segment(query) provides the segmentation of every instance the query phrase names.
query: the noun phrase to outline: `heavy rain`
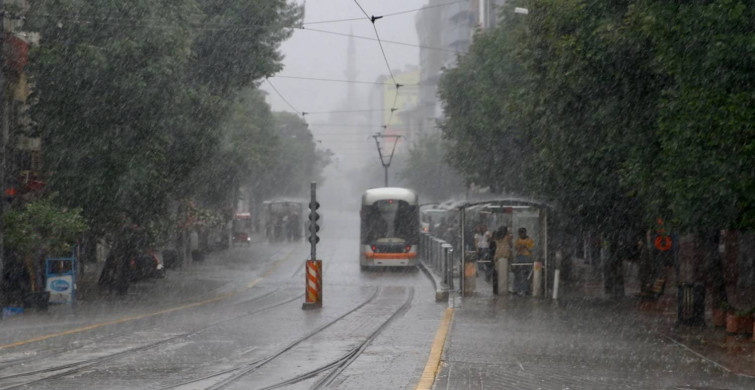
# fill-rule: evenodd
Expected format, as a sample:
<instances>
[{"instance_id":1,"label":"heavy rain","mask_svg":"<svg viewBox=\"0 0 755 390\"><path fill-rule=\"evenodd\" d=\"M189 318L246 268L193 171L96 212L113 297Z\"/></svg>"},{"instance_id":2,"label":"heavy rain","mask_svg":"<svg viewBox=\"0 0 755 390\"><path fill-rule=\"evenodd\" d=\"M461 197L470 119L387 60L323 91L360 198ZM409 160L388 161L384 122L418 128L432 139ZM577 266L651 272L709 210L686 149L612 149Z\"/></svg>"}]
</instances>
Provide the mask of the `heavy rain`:
<instances>
[{"instance_id":1,"label":"heavy rain","mask_svg":"<svg viewBox=\"0 0 755 390\"><path fill-rule=\"evenodd\" d=\"M148 1L0 0L0 195L0 389L755 389L755 47L755 1L557 0L161 0Z\"/></svg>"}]
</instances>

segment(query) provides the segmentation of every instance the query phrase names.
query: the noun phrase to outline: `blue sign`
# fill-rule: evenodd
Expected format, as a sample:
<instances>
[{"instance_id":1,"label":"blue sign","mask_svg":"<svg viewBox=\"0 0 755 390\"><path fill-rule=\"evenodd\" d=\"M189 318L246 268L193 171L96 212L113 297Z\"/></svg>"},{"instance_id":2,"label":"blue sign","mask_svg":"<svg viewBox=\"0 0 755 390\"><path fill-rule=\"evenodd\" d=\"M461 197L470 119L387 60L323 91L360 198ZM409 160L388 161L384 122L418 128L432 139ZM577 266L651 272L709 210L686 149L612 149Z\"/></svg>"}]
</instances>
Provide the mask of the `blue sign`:
<instances>
[{"instance_id":1,"label":"blue sign","mask_svg":"<svg viewBox=\"0 0 755 390\"><path fill-rule=\"evenodd\" d=\"M74 246L71 257L51 258L45 259L45 271L46 281L45 290L50 293L49 298L49 303L60 303L71 304L75 301L76 287L77 262L76 259L76 247Z\"/></svg>"},{"instance_id":2,"label":"blue sign","mask_svg":"<svg viewBox=\"0 0 755 390\"><path fill-rule=\"evenodd\" d=\"M67 291L70 287L70 283L67 281L62 279L58 279L51 282L50 286L52 290L59 292Z\"/></svg>"}]
</instances>

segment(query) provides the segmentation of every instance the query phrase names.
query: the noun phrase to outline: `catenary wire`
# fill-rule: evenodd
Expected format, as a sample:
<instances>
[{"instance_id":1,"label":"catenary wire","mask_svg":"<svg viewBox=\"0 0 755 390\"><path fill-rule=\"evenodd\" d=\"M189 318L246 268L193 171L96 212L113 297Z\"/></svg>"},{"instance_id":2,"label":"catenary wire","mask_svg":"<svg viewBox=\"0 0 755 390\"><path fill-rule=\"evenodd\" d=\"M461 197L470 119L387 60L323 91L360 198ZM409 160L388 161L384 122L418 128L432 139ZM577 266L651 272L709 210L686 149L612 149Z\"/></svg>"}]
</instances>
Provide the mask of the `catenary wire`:
<instances>
[{"instance_id":1,"label":"catenary wire","mask_svg":"<svg viewBox=\"0 0 755 390\"><path fill-rule=\"evenodd\" d=\"M415 12L424 11L430 9L461 3L467 2L469 0L461 0L457 1L434 5L429 5L419 8L412 9L381 15L384 17L388 17ZM350 18L329 20L325 20L309 22L302 23L303 25L320 24L336 23L345 22L350 22L359 20L363 20L362 16L357 18Z\"/></svg>"},{"instance_id":2,"label":"catenary wire","mask_svg":"<svg viewBox=\"0 0 755 390\"><path fill-rule=\"evenodd\" d=\"M268 84L284 102L296 113L299 113L303 115L301 116L305 116L303 112L297 110L280 92L275 86L269 79L270 78L266 78L266 81Z\"/></svg>"},{"instance_id":3,"label":"catenary wire","mask_svg":"<svg viewBox=\"0 0 755 390\"><path fill-rule=\"evenodd\" d=\"M354 2L364 14L368 19L371 23L377 39L381 53L385 62L387 68L391 78L396 88L396 90L393 103L390 109L389 119L384 125L384 129L387 129L389 127L393 117L393 113L397 110L396 105L397 100L399 92L400 85L397 81L394 75L383 46L380 37L379 33L375 24L375 21L380 19L384 16L370 16L361 5L358 0L353 0Z\"/></svg>"},{"instance_id":4,"label":"catenary wire","mask_svg":"<svg viewBox=\"0 0 755 390\"><path fill-rule=\"evenodd\" d=\"M350 34L318 29L309 28L303 27L294 27L297 29L305 31L309 31L340 36L347 37L351 37L359 39L377 41L376 38L359 35ZM402 42L382 39L381 42L386 43L411 47L421 48L431 50L441 51L453 53L460 53L459 51L443 48L434 47L430 46L413 44Z\"/></svg>"},{"instance_id":5,"label":"catenary wire","mask_svg":"<svg viewBox=\"0 0 755 390\"><path fill-rule=\"evenodd\" d=\"M430 9L452 5L460 3L465 3L469 0L460 0L456 1L445 3L433 5L427 5L420 8L413 9L395 12L382 15L384 17L388 17L420 11L424 11Z\"/></svg>"},{"instance_id":6,"label":"catenary wire","mask_svg":"<svg viewBox=\"0 0 755 390\"><path fill-rule=\"evenodd\" d=\"M335 114L348 113L371 112L376 112L387 111L390 109L358 109L356 110L341 110L327 111L323 111L307 112L307 115L326 114Z\"/></svg>"},{"instance_id":7,"label":"catenary wire","mask_svg":"<svg viewBox=\"0 0 755 390\"><path fill-rule=\"evenodd\" d=\"M364 14L371 23L379 46L384 60L389 73L394 84L396 85L398 84L395 78L391 68L384 49L377 29L375 23L376 19L377 20L383 17L381 16L370 16L361 5L357 0L353 0L354 2Z\"/></svg>"},{"instance_id":8,"label":"catenary wire","mask_svg":"<svg viewBox=\"0 0 755 390\"><path fill-rule=\"evenodd\" d=\"M213 31L222 31L224 30L235 31L257 29L264 29L269 26L260 24L241 24L219 23L212 23L194 24L186 26L179 26L164 24L156 24L134 23L140 21L132 18L122 18L112 17L95 20L98 17L94 17L83 19L74 19L67 16L47 15L38 15L41 16L55 18L65 21L69 23L82 24L103 25L125 27L140 27L167 30L191 30L198 31L202 30ZM317 29L307 28L300 26L286 27L294 30L310 31L359 39L376 41L376 38ZM392 44L425 49L458 53L458 51L448 49L389 40L382 40L382 42ZM130 23L121 23L113 22L113 20L123 20Z\"/></svg>"},{"instance_id":9,"label":"catenary wire","mask_svg":"<svg viewBox=\"0 0 755 390\"><path fill-rule=\"evenodd\" d=\"M269 78L295 79L304 80L316 81L331 82L338 82L356 84L383 85L391 86L393 84L389 82L369 81L354 80L338 79L325 78L309 77L302 76L280 75L274 75ZM416 87L425 85L426 84L416 83L415 84L401 85L403 86L412 87Z\"/></svg>"}]
</instances>

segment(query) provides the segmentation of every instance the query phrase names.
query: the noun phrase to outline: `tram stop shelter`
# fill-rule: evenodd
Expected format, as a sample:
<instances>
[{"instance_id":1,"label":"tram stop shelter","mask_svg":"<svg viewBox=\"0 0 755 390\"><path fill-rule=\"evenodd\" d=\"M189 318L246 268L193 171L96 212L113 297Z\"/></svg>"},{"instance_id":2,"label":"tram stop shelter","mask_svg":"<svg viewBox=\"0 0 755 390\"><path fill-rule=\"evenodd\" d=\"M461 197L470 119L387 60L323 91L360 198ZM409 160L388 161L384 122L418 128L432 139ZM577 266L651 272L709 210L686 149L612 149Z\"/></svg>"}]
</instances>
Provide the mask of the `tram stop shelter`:
<instances>
[{"instance_id":1,"label":"tram stop shelter","mask_svg":"<svg viewBox=\"0 0 755 390\"><path fill-rule=\"evenodd\" d=\"M533 240L535 245L532 251L532 261L536 269L541 263L543 280L537 292L534 285L532 290L533 296L547 296L549 275L550 270L548 244L548 213L551 208L549 204L531 199L509 198L497 198L485 200L466 202L461 202L453 205L459 212L459 231L460 245L464 250L460 260L460 291L465 292L470 290L464 286L464 275L465 265L477 262L474 243L474 227L485 224L492 233L505 225L515 242L518 235L517 231L522 227L526 228L528 234Z\"/></svg>"}]
</instances>

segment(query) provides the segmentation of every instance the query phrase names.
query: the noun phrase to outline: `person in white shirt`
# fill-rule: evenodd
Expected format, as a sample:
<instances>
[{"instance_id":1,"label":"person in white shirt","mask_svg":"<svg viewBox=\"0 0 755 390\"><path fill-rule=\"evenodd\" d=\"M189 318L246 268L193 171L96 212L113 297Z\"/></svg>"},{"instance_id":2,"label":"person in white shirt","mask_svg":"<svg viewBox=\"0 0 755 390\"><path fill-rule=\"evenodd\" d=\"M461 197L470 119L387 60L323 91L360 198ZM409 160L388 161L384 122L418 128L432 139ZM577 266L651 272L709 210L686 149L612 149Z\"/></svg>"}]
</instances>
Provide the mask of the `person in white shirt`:
<instances>
[{"instance_id":1,"label":"person in white shirt","mask_svg":"<svg viewBox=\"0 0 755 390\"><path fill-rule=\"evenodd\" d=\"M490 242L492 235L487 229L486 225L478 225L477 231L475 235L475 244L477 253L477 257L478 261L489 261L491 257L490 250ZM478 269L481 273L484 269L484 263L479 263Z\"/></svg>"}]
</instances>

